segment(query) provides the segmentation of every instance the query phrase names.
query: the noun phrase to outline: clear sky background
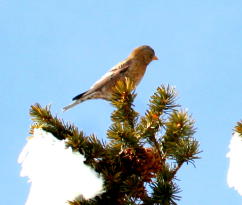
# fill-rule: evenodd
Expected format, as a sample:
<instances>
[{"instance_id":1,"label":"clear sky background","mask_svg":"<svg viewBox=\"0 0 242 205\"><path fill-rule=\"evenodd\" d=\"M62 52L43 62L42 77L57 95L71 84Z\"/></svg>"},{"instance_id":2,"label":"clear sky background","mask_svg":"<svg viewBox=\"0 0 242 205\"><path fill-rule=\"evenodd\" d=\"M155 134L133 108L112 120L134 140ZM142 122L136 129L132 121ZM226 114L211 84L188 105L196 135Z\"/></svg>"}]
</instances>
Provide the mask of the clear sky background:
<instances>
[{"instance_id":1,"label":"clear sky background","mask_svg":"<svg viewBox=\"0 0 242 205\"><path fill-rule=\"evenodd\" d=\"M20 167L17 163L17 158L25 143L31 121L28 114L30 105L38 102L42 105L52 104L52 111L65 120L73 122L88 135L94 133L101 138L105 136L105 132L110 124L110 114L113 109L108 102L100 100L88 101L65 113L61 113L61 108L70 103L72 97L87 89L112 66L126 58L133 48L146 44L152 46L160 60L151 63L142 82L137 89L138 96L135 101L135 107L141 114L145 112L149 98L160 84L169 84L175 86L179 94L178 102L191 113L196 121L197 132L196 137L200 142L201 155L202 159L196 161L196 169L191 165L182 167L178 175L178 183L182 189L180 205L242 205L242 198L235 191L227 187L226 180L228 161L225 156L227 152L232 130L236 122L242 118L241 102L242 78L242 0L176 0L170 1L160 0L127 0L117 1L109 0L103 1L93 0L79 1L48 0L36 1L0 0L0 67L1 71L0 80L1 120L0 167L0 204L23 205L27 197L29 186L27 179L19 177Z\"/></svg>"}]
</instances>

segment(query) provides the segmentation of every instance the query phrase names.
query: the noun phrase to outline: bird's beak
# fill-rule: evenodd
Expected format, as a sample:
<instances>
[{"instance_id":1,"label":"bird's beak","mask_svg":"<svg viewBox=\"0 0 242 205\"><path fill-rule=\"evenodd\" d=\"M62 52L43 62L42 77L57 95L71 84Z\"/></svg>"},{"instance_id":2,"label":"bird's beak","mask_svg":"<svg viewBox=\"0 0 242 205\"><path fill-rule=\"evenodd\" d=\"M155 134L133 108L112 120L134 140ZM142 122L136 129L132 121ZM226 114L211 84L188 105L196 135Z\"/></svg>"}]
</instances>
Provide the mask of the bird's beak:
<instances>
[{"instance_id":1,"label":"bird's beak","mask_svg":"<svg viewBox=\"0 0 242 205\"><path fill-rule=\"evenodd\" d=\"M155 56L151 59L154 60L158 60L158 58L159 57Z\"/></svg>"}]
</instances>

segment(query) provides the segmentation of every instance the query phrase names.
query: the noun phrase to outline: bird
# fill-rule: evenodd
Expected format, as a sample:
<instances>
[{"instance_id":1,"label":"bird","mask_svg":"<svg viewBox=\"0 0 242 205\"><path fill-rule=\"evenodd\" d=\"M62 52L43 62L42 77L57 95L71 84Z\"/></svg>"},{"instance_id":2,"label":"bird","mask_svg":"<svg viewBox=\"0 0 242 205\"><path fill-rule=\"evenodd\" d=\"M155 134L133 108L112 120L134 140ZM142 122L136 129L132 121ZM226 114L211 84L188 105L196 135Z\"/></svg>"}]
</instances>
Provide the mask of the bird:
<instances>
[{"instance_id":1,"label":"bird","mask_svg":"<svg viewBox=\"0 0 242 205\"><path fill-rule=\"evenodd\" d=\"M112 96L113 91L113 87L115 86L118 81L128 78L134 83L134 88L139 84L145 73L147 67L150 62L154 60L159 60L155 53L154 49L147 45L143 45L138 47L133 50L127 58L113 67L104 75L97 81L86 91L76 96L72 99L74 102L64 107L63 112L75 106L84 101L92 99L99 99L110 100Z\"/></svg>"}]
</instances>

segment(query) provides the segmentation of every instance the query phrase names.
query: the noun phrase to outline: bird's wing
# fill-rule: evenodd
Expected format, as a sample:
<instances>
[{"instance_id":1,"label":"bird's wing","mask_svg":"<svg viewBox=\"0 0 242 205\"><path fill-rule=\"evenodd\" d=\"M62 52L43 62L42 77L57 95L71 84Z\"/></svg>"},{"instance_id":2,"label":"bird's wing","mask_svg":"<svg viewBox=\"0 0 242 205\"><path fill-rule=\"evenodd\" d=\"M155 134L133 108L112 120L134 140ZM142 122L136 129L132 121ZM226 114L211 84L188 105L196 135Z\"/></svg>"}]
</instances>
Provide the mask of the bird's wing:
<instances>
[{"instance_id":1,"label":"bird's wing","mask_svg":"<svg viewBox=\"0 0 242 205\"><path fill-rule=\"evenodd\" d=\"M129 68L132 63L132 60L126 60L122 62L113 67L104 75L90 87L90 90L96 90L102 88L106 83L114 78L114 80L117 76L118 75L126 72Z\"/></svg>"}]
</instances>

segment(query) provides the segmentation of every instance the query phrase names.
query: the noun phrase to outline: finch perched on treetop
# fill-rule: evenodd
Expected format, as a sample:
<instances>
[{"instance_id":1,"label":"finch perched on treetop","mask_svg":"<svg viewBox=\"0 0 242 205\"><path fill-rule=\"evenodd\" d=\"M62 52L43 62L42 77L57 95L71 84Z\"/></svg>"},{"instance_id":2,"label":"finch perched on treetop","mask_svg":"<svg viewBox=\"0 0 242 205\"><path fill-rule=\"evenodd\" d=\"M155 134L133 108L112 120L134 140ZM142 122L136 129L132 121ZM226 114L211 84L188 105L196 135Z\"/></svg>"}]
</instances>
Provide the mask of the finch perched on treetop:
<instances>
[{"instance_id":1,"label":"finch perched on treetop","mask_svg":"<svg viewBox=\"0 0 242 205\"><path fill-rule=\"evenodd\" d=\"M131 53L126 59L110 69L103 77L92 85L89 90L78 95L73 98L73 103L63 108L64 112L65 111L82 102L86 100L93 99L101 99L110 100L112 95L113 89L117 82L126 78L130 78L136 87L141 80L146 70L148 64L153 60L158 60L153 49L149 46L145 45L134 49Z\"/></svg>"}]
</instances>

